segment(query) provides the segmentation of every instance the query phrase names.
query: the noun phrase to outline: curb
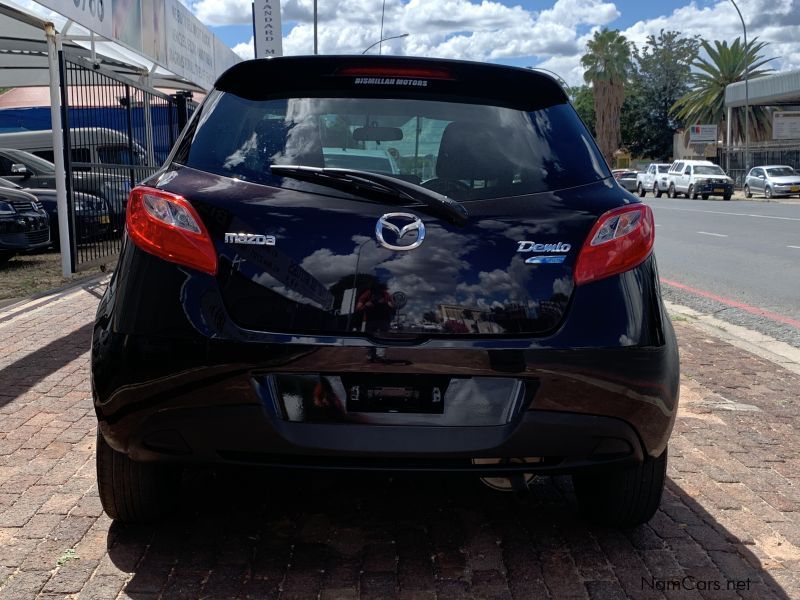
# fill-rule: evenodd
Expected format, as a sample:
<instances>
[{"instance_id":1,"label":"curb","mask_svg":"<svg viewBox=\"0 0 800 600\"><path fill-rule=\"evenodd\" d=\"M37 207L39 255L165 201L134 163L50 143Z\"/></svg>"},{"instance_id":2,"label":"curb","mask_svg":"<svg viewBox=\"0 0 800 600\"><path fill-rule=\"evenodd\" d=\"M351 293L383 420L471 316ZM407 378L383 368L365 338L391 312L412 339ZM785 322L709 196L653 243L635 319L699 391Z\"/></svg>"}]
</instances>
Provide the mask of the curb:
<instances>
[{"instance_id":1,"label":"curb","mask_svg":"<svg viewBox=\"0 0 800 600\"><path fill-rule=\"evenodd\" d=\"M797 374L800 374L800 349L761 333L719 319L709 314L705 314L688 307L670 302L665 300L664 303L672 319L686 322L691 326L760 357Z\"/></svg>"},{"instance_id":2,"label":"curb","mask_svg":"<svg viewBox=\"0 0 800 600\"><path fill-rule=\"evenodd\" d=\"M104 283L104 280L110 279L111 273L108 272L82 278L78 281L72 282L54 289L39 293L4 307L0 308L0 324L26 313L41 307L51 302L56 301L82 290L88 290Z\"/></svg>"}]
</instances>

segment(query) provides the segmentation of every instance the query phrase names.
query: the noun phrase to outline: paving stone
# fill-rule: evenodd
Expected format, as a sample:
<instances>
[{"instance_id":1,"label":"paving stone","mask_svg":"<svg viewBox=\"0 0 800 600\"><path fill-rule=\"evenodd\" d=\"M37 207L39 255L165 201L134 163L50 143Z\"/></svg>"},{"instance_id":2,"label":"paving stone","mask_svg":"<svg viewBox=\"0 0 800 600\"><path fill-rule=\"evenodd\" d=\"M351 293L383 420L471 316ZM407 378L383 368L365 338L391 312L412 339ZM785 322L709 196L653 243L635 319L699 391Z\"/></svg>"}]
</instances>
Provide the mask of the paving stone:
<instances>
[{"instance_id":1,"label":"paving stone","mask_svg":"<svg viewBox=\"0 0 800 600\"><path fill-rule=\"evenodd\" d=\"M88 369L90 333L98 298L83 291L8 321L0 321L0 385L0 426L0 598L197 598L400 598L414 600L485 598L730 598L800 598L800 410L794 400L800 377L680 322L676 323L685 384L706 400L678 418L671 443L669 477L661 508L650 524L627 531L590 527L577 515L569 478L536 478L527 500L490 492L451 477L421 478L297 477L284 480L270 475L270 488L258 483L264 473L214 471L209 478L195 474L187 478L187 497L206 495L211 499L154 528L115 525L102 513L94 478L94 422ZM758 413L719 409L721 400L758 407ZM703 589L670 586L684 577L710 583ZM61 348L59 352L38 354L35 363L25 358L45 348Z\"/></svg>"}]
</instances>

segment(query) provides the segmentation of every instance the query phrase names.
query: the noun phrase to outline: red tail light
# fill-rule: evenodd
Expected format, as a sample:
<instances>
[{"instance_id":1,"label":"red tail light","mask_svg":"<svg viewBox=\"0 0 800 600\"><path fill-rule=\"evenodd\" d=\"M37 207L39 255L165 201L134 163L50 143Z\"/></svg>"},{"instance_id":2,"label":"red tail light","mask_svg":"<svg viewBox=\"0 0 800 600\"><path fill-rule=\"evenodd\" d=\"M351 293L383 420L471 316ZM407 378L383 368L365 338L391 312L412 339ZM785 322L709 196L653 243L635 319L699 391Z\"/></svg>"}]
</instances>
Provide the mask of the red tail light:
<instances>
[{"instance_id":1,"label":"red tail light","mask_svg":"<svg viewBox=\"0 0 800 600\"><path fill-rule=\"evenodd\" d=\"M202 221L196 211L183 197L160 190L142 186L135 188L131 191L127 207L126 222L129 237L139 248L166 260L190 267L215 276L217 269L217 256L211 239Z\"/></svg>"},{"instance_id":2,"label":"red tail light","mask_svg":"<svg viewBox=\"0 0 800 600\"><path fill-rule=\"evenodd\" d=\"M592 229L579 254L574 275L576 286L629 270L642 263L651 253L654 241L655 232L652 212L649 206L641 204L612 209L602 215Z\"/></svg>"}]
</instances>

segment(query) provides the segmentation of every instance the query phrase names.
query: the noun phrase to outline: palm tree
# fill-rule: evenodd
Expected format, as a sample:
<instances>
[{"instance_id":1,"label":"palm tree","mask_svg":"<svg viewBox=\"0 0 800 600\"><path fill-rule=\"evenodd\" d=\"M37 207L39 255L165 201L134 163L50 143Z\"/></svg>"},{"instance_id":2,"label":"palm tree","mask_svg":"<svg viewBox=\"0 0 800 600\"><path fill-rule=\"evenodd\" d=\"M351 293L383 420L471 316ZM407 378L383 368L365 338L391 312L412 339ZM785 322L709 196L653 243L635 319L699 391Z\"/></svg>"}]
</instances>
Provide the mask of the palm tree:
<instances>
[{"instance_id":1,"label":"palm tree","mask_svg":"<svg viewBox=\"0 0 800 600\"><path fill-rule=\"evenodd\" d=\"M631 56L631 45L618 30L610 30L603 28L595 33L593 38L587 43L587 52L581 59L581 64L585 68L584 79L594 87L594 102L596 118L595 129L599 147L607 161L611 163L615 151L619 148L621 140L620 125L620 110L624 100L624 87L632 67Z\"/></svg>"},{"instance_id":2,"label":"palm tree","mask_svg":"<svg viewBox=\"0 0 800 600\"><path fill-rule=\"evenodd\" d=\"M769 73L771 69L761 69L764 65L774 59L764 59L760 52L768 44L755 40L749 41L746 48L739 37L729 46L727 42L714 41L714 46L703 40L701 46L709 58L697 58L692 64L693 70L689 80L690 88L688 92L675 102L671 110L675 116L687 124L703 123L710 124L720 124L721 131L725 132L727 127L724 101L726 85L744 80L745 65L749 63L749 80ZM749 118L751 139L761 139L765 137L770 127L770 112L763 106L751 106ZM735 110L732 126L732 141L744 139L745 116L743 110Z\"/></svg>"}]
</instances>

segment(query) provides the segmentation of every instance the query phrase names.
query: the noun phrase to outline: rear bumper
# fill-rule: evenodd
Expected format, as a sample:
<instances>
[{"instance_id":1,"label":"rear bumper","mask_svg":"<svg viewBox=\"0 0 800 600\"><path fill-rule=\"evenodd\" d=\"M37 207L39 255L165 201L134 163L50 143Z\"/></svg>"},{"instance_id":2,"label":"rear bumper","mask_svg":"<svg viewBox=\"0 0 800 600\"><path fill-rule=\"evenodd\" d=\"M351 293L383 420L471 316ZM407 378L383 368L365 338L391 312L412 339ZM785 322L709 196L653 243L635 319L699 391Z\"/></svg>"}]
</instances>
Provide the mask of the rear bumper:
<instances>
[{"instance_id":1,"label":"rear bumper","mask_svg":"<svg viewBox=\"0 0 800 600\"><path fill-rule=\"evenodd\" d=\"M658 456L666 446L676 415L678 395L678 356L671 332L662 348L501 351L489 350L438 350L419 348L387 348L380 363L371 362L369 349L279 345L211 344L205 347L171 341L102 334L102 319L95 331L93 346L93 375L95 406L102 433L111 446L137 460L162 460L188 462L240 462L276 465L354 468L395 468L410 460L423 469L459 470L455 462L481 457L500 458L544 457L546 463L524 470L556 469L567 470L604 461L639 460L644 455ZM461 403L455 419L441 427L416 415L401 425L386 424L387 414L361 414L348 421L335 417L297 422L282 412L275 389L260 384L266 373L325 374L366 374L382 376L435 372L464 380L475 379L520 380L528 391L495 425L468 426L476 420L468 411L488 412L476 393Z\"/></svg>"},{"instance_id":2,"label":"rear bumper","mask_svg":"<svg viewBox=\"0 0 800 600\"><path fill-rule=\"evenodd\" d=\"M342 424L299 424L282 421L254 406L184 409L151 414L128 440L128 448L116 447L138 461L152 461L256 464L275 467L327 469L442 471L460 471L487 474L519 471L530 472L569 472L586 467L624 462L640 462L644 456L641 441L631 425L614 418L546 411L529 411L516 423L498 427L401 427ZM470 458L520 458L541 457L543 461L535 463L506 462L474 465ZM116 427L103 422L101 431L112 446L119 444Z\"/></svg>"}]
</instances>

